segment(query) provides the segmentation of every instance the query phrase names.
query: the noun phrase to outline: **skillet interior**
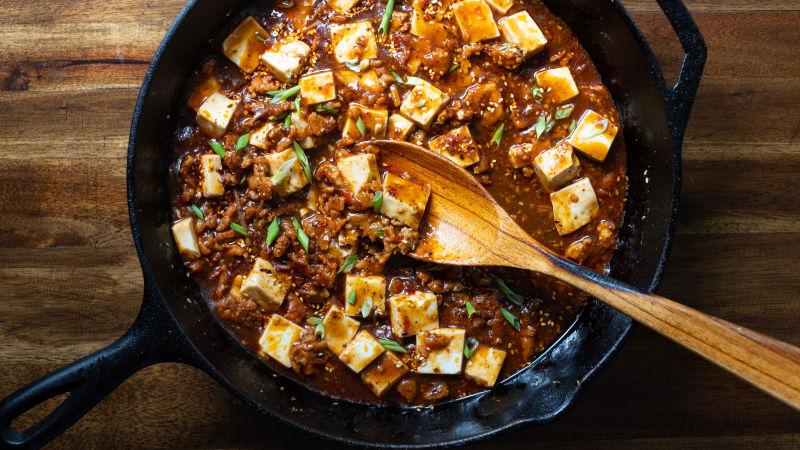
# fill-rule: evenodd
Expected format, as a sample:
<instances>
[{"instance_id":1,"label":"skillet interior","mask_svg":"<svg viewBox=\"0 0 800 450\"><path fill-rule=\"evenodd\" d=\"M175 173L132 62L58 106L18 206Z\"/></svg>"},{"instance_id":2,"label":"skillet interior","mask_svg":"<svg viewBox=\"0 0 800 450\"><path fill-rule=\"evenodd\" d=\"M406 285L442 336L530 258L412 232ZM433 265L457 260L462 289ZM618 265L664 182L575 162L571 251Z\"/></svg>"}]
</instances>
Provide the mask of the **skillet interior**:
<instances>
[{"instance_id":1,"label":"skillet interior","mask_svg":"<svg viewBox=\"0 0 800 450\"><path fill-rule=\"evenodd\" d=\"M260 411L318 435L352 443L397 447L445 445L481 438L522 423L550 421L570 404L583 384L613 352L631 328L631 319L593 300L566 334L533 366L528 367L487 394L460 399L432 408L421 409L395 406L370 406L334 400L280 377L276 377L229 336L212 316L195 283L187 280L170 234L170 199L166 181L173 125L170 119L185 79L204 53L210 39L220 36L223 26L231 22L247 3L233 0L190 1L163 42L146 77L134 117L129 151L128 192L133 232L148 285L160 295L167 306L198 353L198 364L244 401ZM624 117L624 131L628 149L629 197L620 238L622 243L612 263L612 275L641 289L653 288L658 281L670 242L679 181L679 155L672 147L663 100L664 82L647 46L619 4L611 0L544 1L568 25L589 52Z\"/></svg>"}]
</instances>

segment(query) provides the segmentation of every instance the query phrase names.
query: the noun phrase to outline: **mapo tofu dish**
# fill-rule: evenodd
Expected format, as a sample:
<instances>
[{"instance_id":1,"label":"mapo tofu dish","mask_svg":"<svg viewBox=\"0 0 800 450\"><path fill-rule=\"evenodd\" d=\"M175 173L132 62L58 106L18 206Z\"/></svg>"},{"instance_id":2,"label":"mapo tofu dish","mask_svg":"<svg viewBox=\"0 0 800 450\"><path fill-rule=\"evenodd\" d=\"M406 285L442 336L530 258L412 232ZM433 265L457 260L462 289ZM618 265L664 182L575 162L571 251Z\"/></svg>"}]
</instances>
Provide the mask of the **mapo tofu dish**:
<instances>
[{"instance_id":1,"label":"mapo tofu dish","mask_svg":"<svg viewBox=\"0 0 800 450\"><path fill-rule=\"evenodd\" d=\"M232 22L187 83L174 141L172 233L187 270L203 289L216 316L236 338L278 372L337 398L373 403L430 404L486 390L532 362L573 321L587 296L547 277L519 270L431 265L410 259L430 195L430 187L399 167L386 167L371 139L410 141L448 158L474 175L527 232L557 253L596 271L606 271L616 246L627 187L625 153L619 113L589 57L567 26L537 0L282 0L272 9L254 10Z\"/></svg>"}]
</instances>

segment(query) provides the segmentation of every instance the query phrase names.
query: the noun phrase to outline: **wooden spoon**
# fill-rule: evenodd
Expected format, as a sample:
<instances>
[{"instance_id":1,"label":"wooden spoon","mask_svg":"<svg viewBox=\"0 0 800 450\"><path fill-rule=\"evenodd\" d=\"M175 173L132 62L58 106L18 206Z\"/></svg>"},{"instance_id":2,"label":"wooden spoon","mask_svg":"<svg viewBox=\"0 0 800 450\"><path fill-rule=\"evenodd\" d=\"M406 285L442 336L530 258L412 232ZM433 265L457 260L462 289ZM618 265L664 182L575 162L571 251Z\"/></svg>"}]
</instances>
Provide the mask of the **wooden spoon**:
<instances>
[{"instance_id":1,"label":"wooden spoon","mask_svg":"<svg viewBox=\"0 0 800 450\"><path fill-rule=\"evenodd\" d=\"M380 149L380 163L396 174L404 173L431 186L431 195L420 231L420 240L411 257L433 263L470 266L503 266L531 270L557 278L589 294L765 391L800 411L800 349L734 324L708 315L660 296L641 292L628 285L575 264L552 252L523 231L472 175L447 159L416 145L397 141L382 140L370 142Z\"/></svg>"}]
</instances>

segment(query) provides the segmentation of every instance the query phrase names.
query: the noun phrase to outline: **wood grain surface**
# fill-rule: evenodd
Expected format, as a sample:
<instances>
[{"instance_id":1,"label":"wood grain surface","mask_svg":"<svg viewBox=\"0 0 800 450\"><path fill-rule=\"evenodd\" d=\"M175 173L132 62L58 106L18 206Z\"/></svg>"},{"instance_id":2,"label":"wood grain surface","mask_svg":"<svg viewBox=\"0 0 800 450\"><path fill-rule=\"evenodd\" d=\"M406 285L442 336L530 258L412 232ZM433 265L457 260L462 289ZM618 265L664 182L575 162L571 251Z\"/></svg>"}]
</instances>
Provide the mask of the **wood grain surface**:
<instances>
[{"instance_id":1,"label":"wood grain surface","mask_svg":"<svg viewBox=\"0 0 800 450\"><path fill-rule=\"evenodd\" d=\"M0 4L0 324L0 398L41 375L111 342L128 327L137 310L143 286L127 222L124 161L130 116L148 61L183 1L119 0L32 1L4 0ZM800 3L796 0L689 0L688 4L705 37L710 55L684 145L683 201L678 235L660 293L698 309L800 346L800 182ZM577 406L555 423L509 433L472 448L647 449L690 448L800 448L800 414L646 329L638 328L618 355L584 393ZM61 448L334 448L265 419L237 402L203 373L185 366L168 364L149 368L135 375L51 446ZM680 59L679 45L653 0L623 0L648 38L666 73L674 74Z\"/></svg>"}]
</instances>

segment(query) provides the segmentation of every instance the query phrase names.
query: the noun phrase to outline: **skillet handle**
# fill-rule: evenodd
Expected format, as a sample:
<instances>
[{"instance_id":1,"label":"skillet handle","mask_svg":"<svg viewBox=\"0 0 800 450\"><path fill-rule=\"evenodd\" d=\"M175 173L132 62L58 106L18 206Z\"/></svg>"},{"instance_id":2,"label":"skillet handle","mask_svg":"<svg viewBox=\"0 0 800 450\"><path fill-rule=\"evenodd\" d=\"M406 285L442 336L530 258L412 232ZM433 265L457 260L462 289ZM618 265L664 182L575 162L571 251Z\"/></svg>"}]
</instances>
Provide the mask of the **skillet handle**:
<instances>
[{"instance_id":1,"label":"skillet handle","mask_svg":"<svg viewBox=\"0 0 800 450\"><path fill-rule=\"evenodd\" d=\"M679 146L682 142L705 63L707 54L707 49L702 36L685 5L681 0L657 0L677 36L685 52L677 80L675 84L667 89L666 96L667 113L674 144Z\"/></svg>"},{"instance_id":2,"label":"skillet handle","mask_svg":"<svg viewBox=\"0 0 800 450\"><path fill-rule=\"evenodd\" d=\"M0 448L24 449L41 447L56 438L97 404L126 379L138 370L159 362L192 360L185 357L187 347L180 332L161 301L156 298L151 290L146 288L144 301L136 321L123 336L111 344L16 391L0 402ZM11 428L12 421L21 416L35 406L63 394L69 395L43 419L26 430L19 432Z\"/></svg>"}]
</instances>

